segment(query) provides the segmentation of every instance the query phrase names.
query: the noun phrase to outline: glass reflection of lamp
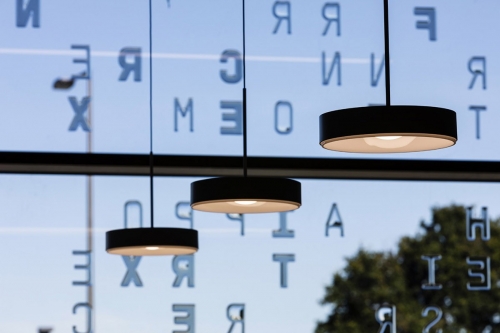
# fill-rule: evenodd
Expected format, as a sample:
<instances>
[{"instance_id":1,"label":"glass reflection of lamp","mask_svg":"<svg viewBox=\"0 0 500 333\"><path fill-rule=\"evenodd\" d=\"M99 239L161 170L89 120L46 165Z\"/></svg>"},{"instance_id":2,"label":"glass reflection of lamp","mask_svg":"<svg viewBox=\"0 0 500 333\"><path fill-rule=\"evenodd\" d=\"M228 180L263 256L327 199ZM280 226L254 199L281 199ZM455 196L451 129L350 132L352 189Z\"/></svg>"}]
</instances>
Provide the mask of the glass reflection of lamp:
<instances>
[{"instance_id":1,"label":"glass reflection of lamp","mask_svg":"<svg viewBox=\"0 0 500 333\"><path fill-rule=\"evenodd\" d=\"M38 333L51 333L53 329L54 328L42 327L44 328L39 328L38 331Z\"/></svg>"},{"instance_id":2,"label":"glass reflection of lamp","mask_svg":"<svg viewBox=\"0 0 500 333\"><path fill-rule=\"evenodd\" d=\"M243 177L226 177L206 179L191 183L191 207L195 210L210 212L233 214L260 213L283 212L298 209L301 205L301 184L293 179L270 177L247 177L247 109L246 86L246 58L245 25L245 0L242 1L243 17L243 102Z\"/></svg>"},{"instance_id":3,"label":"glass reflection of lamp","mask_svg":"<svg viewBox=\"0 0 500 333\"><path fill-rule=\"evenodd\" d=\"M195 229L173 228L158 228L154 226L154 216L153 165L153 120L152 67L152 1L149 0L149 56L150 80L149 84L150 102L149 108L150 114L150 156L149 163L150 171L149 175L150 179L150 200L151 228L143 228L119 229L106 232L106 251L111 254L129 256L149 256L172 255L187 255L192 254L198 251L198 233Z\"/></svg>"},{"instance_id":4,"label":"glass reflection of lamp","mask_svg":"<svg viewBox=\"0 0 500 333\"><path fill-rule=\"evenodd\" d=\"M80 75L73 76L70 78L58 78L54 81L53 86L54 89L59 90L66 90L71 89L74 85L76 81L75 77L80 78L85 78L87 77L87 73L85 71L79 74ZM89 84L87 94L90 98L91 97L91 93L90 84L91 80L92 79L88 78Z\"/></svg>"},{"instance_id":5,"label":"glass reflection of lamp","mask_svg":"<svg viewBox=\"0 0 500 333\"><path fill-rule=\"evenodd\" d=\"M53 87L54 89L58 89L63 90L69 89L73 87L75 81L74 78L59 78L54 82Z\"/></svg>"},{"instance_id":6,"label":"glass reflection of lamp","mask_svg":"<svg viewBox=\"0 0 500 333\"><path fill-rule=\"evenodd\" d=\"M391 105L390 88L390 69L388 0L384 0L384 20L385 74L386 105L382 106L359 107L328 112L320 115L320 144L323 148L335 151L361 153L388 153L411 152L439 149L453 146L457 141L456 112L442 108L423 106Z\"/></svg>"}]
</instances>

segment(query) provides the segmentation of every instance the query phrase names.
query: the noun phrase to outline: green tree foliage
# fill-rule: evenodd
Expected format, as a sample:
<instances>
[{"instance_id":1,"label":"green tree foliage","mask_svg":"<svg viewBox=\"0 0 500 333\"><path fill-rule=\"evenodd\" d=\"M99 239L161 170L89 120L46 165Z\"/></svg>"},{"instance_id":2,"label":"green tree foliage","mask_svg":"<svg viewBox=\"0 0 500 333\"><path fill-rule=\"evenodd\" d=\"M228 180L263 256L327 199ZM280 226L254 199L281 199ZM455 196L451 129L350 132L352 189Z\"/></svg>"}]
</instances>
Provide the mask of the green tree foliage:
<instances>
[{"instance_id":1,"label":"green tree foliage","mask_svg":"<svg viewBox=\"0 0 500 333\"><path fill-rule=\"evenodd\" d=\"M468 241L466 237L466 209L462 206L453 205L448 207L433 209L433 220L428 224L421 222L422 232L413 237L403 237L399 242L397 252L369 252L362 249L352 258L348 258L346 268L334 275L332 284L328 286L322 304L332 306L332 311L325 321L317 324L316 333L377 333L380 327L375 318L375 311L382 304L387 303L397 305L397 332L412 333L420 333L426 325L436 318L435 313L431 311L427 317L422 317L422 310L429 306L436 306L442 309L443 317L430 332L437 332L441 328L443 333L471 333L500 332L500 284L498 272L500 261L500 219L491 220L491 239L483 242L479 234L475 241ZM466 263L466 258L476 256L491 258L491 291L467 291L467 282L480 282L468 276L468 270L477 268ZM421 256L440 254L443 258L436 262L436 282L444 287L440 290L422 290L422 284L428 281L428 263Z\"/></svg>"}]
</instances>

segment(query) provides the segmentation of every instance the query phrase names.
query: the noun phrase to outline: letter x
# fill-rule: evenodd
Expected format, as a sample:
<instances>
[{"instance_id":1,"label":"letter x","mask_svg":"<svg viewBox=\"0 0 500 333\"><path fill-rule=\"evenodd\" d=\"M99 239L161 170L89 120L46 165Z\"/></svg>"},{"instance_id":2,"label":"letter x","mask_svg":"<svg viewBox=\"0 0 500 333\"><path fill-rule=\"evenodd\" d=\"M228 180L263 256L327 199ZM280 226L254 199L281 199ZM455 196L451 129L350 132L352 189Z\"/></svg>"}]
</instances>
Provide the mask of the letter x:
<instances>
[{"instance_id":1,"label":"letter x","mask_svg":"<svg viewBox=\"0 0 500 333\"><path fill-rule=\"evenodd\" d=\"M122 256L124 262L127 268L127 271L125 276L121 284L122 287L126 287L132 282L138 287L142 287L143 285L141 280L136 270L139 264L142 257L126 256Z\"/></svg>"},{"instance_id":2,"label":"letter x","mask_svg":"<svg viewBox=\"0 0 500 333\"><path fill-rule=\"evenodd\" d=\"M81 104L77 101L76 97L69 97L69 101L74 111L75 115L69 127L69 131L76 131L80 125L85 132L90 132L90 129L84 116L84 115L88 108L90 101L90 97L83 97Z\"/></svg>"}]
</instances>

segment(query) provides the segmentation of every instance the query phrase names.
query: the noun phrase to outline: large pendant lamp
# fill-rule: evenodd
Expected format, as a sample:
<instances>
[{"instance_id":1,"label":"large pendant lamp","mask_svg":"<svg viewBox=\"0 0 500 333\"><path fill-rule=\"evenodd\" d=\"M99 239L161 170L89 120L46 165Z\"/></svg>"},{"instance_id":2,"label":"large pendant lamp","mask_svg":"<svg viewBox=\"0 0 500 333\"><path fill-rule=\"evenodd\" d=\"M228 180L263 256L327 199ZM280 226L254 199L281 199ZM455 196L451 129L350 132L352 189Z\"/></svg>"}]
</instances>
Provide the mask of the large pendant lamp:
<instances>
[{"instance_id":1,"label":"large pendant lamp","mask_svg":"<svg viewBox=\"0 0 500 333\"><path fill-rule=\"evenodd\" d=\"M456 113L451 110L442 108L425 106L391 105L390 86L389 20L388 9L388 0L384 0L385 77L386 105L382 106L359 107L328 112L320 115L320 143L323 148L334 151L360 153L392 153L424 151L445 148L452 146L457 142L457 136Z\"/></svg>"},{"instance_id":2,"label":"large pendant lamp","mask_svg":"<svg viewBox=\"0 0 500 333\"><path fill-rule=\"evenodd\" d=\"M227 213L238 213L242 214L253 213L259 213L282 212L298 209L301 205L301 184L294 180L283 178L253 177L248 177L247 172L247 109L246 86L246 65L245 0L242 1L243 13L243 177L228 177L214 178L193 182L191 185L191 207L196 210L208 212Z\"/></svg>"},{"instance_id":3,"label":"large pendant lamp","mask_svg":"<svg viewBox=\"0 0 500 333\"><path fill-rule=\"evenodd\" d=\"M106 251L111 254L130 256L147 256L170 255L185 255L195 253L198 249L198 232L192 229L172 228L158 228L154 227L154 203L153 180L153 126L152 71L152 0L149 0L149 37L150 47L149 51L150 69L150 196L151 224L150 228L142 228L120 229L106 232Z\"/></svg>"}]
</instances>

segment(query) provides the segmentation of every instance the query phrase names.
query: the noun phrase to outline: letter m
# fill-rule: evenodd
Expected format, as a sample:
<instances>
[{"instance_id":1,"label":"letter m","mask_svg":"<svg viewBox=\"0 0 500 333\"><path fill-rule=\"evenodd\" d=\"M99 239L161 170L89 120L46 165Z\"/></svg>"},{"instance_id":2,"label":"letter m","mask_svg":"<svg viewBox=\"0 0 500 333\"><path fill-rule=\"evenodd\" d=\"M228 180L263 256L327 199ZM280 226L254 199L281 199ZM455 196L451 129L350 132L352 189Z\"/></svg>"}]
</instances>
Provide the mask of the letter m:
<instances>
[{"instance_id":1,"label":"letter m","mask_svg":"<svg viewBox=\"0 0 500 333\"><path fill-rule=\"evenodd\" d=\"M31 16L32 16L32 25L35 29L40 27L40 0L16 0L16 27L26 27Z\"/></svg>"},{"instance_id":2,"label":"letter m","mask_svg":"<svg viewBox=\"0 0 500 333\"><path fill-rule=\"evenodd\" d=\"M174 118L175 123L174 125L174 129L177 133L178 129L178 114L180 113L182 117L186 117L189 112L190 128L190 132L193 132L193 102L192 98L189 98L187 105L185 108L182 107L178 99L179 98L175 98L174 109Z\"/></svg>"}]
</instances>

